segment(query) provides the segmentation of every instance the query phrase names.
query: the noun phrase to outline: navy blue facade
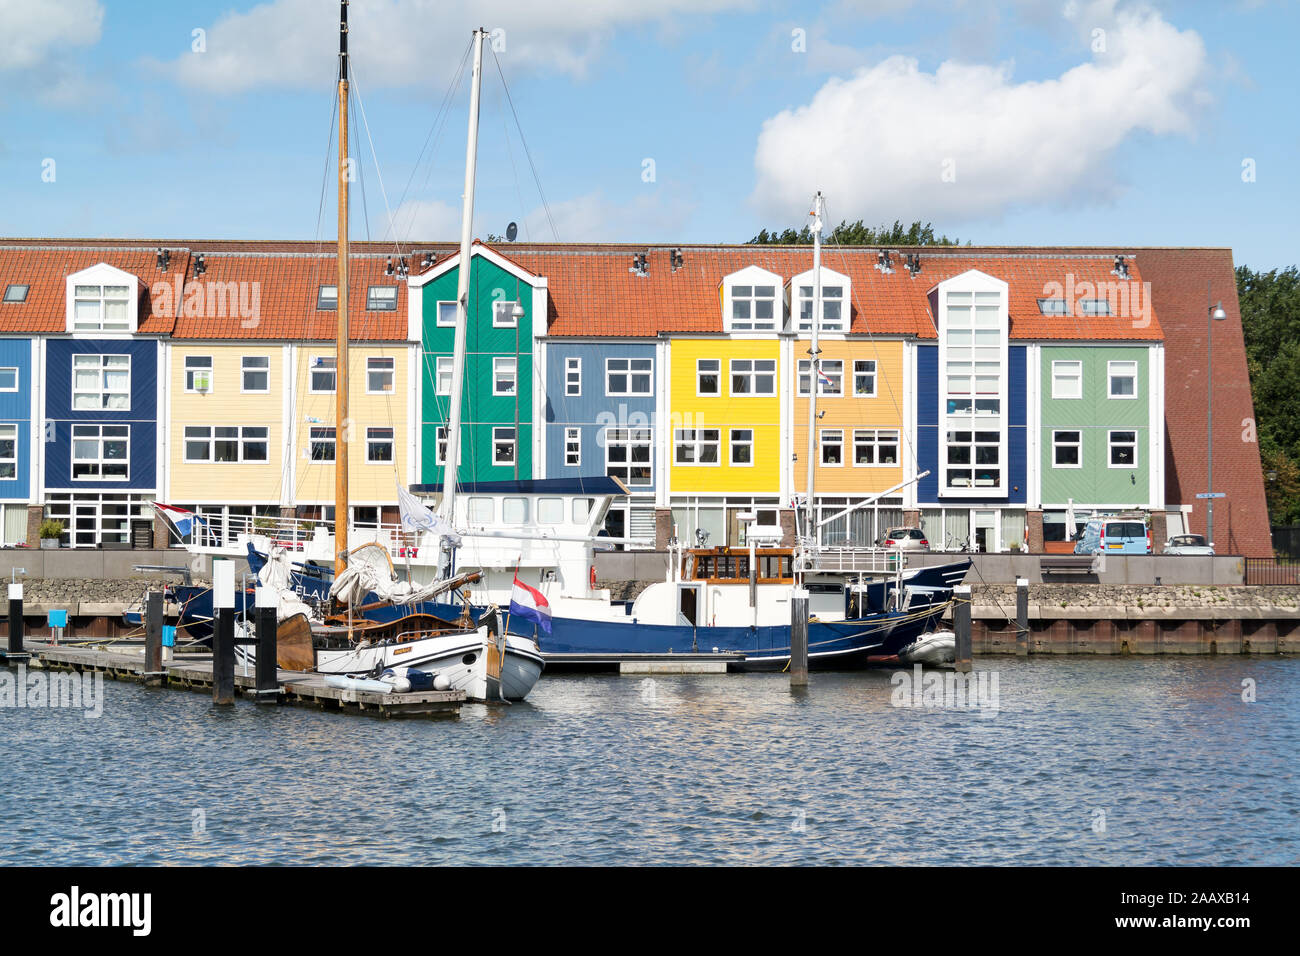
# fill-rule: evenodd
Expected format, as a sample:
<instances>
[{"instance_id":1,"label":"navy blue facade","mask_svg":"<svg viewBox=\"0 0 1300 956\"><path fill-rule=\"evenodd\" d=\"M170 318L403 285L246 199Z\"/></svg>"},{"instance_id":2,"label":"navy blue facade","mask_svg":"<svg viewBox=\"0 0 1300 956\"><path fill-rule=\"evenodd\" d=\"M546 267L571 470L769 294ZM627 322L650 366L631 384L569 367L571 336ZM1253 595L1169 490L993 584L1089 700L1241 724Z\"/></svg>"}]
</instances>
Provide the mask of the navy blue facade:
<instances>
[{"instance_id":1,"label":"navy blue facade","mask_svg":"<svg viewBox=\"0 0 1300 956\"><path fill-rule=\"evenodd\" d=\"M32 344L29 338L0 338L0 369L6 370L0 388L0 495L0 500L15 501L26 501L30 499L32 468L31 464L32 394L31 357ZM12 378L13 388L8 387Z\"/></svg>"},{"instance_id":2,"label":"navy blue facade","mask_svg":"<svg viewBox=\"0 0 1300 956\"><path fill-rule=\"evenodd\" d=\"M916 411L918 471L930 470L930 475L918 482L918 502L926 506L940 504L961 507L990 507L1025 504L1027 497L1027 347L1013 345L1008 348L1008 398L1007 471L1008 493L1005 497L981 498L941 498L939 494L940 417L939 408L940 385L938 363L939 349L937 345L918 345L916 352L917 407Z\"/></svg>"},{"instance_id":3,"label":"navy blue facade","mask_svg":"<svg viewBox=\"0 0 1300 956\"><path fill-rule=\"evenodd\" d=\"M158 344L155 340L103 339L48 339L46 343L45 369L46 397L45 474L44 487L51 490L103 492L157 490L158 370ZM72 428L74 424L125 425L129 427L128 476L125 480L81 479L72 478ZM79 354L130 356L129 409L73 409L73 356Z\"/></svg>"},{"instance_id":4,"label":"navy blue facade","mask_svg":"<svg viewBox=\"0 0 1300 956\"><path fill-rule=\"evenodd\" d=\"M655 343L630 342L553 341L547 343L545 421L546 437L544 473L547 478L567 478L606 474L604 431L609 428L654 430L656 422L656 394L658 369L653 367L650 396L606 396L606 359L650 359L654 364L657 360ZM581 462L575 466L566 465L566 428L578 428L581 436ZM569 395L565 386L571 357L580 360L580 395ZM661 474L661 463L654 459L652 442L651 483L628 485L632 492L653 492Z\"/></svg>"}]
</instances>

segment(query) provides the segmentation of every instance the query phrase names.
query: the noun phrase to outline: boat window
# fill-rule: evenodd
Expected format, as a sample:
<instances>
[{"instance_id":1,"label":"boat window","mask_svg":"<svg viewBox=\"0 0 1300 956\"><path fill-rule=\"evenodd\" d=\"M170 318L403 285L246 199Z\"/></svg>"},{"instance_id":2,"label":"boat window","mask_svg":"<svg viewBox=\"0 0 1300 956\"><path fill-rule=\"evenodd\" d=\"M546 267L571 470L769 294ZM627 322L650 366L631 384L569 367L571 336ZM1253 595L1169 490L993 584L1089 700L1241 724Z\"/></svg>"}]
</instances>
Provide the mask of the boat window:
<instances>
[{"instance_id":1,"label":"boat window","mask_svg":"<svg viewBox=\"0 0 1300 956\"><path fill-rule=\"evenodd\" d=\"M576 523L586 523L590 515L592 509L593 499L589 498L575 498L572 505L573 521Z\"/></svg>"},{"instance_id":2,"label":"boat window","mask_svg":"<svg viewBox=\"0 0 1300 956\"><path fill-rule=\"evenodd\" d=\"M564 522L564 513L563 500L559 498L539 498L537 504L537 517L538 523L548 525L557 525Z\"/></svg>"},{"instance_id":3,"label":"boat window","mask_svg":"<svg viewBox=\"0 0 1300 956\"><path fill-rule=\"evenodd\" d=\"M473 497L469 499L468 514L470 524L491 524L494 519L494 507L493 499L489 497Z\"/></svg>"},{"instance_id":4,"label":"boat window","mask_svg":"<svg viewBox=\"0 0 1300 956\"><path fill-rule=\"evenodd\" d=\"M506 497L503 501L503 524L524 524L528 523L529 504L528 499L523 497Z\"/></svg>"}]
</instances>

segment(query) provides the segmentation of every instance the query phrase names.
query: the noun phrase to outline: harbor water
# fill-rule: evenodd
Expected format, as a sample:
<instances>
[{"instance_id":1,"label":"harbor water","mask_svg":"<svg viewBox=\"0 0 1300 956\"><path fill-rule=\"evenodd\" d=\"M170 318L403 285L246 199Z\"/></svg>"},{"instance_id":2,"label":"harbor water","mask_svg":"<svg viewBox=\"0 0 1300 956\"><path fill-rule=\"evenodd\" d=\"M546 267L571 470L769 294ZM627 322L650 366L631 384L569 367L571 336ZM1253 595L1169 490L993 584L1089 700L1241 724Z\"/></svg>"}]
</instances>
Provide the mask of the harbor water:
<instances>
[{"instance_id":1,"label":"harbor water","mask_svg":"<svg viewBox=\"0 0 1300 956\"><path fill-rule=\"evenodd\" d=\"M986 692L977 706L913 694L914 671L813 675L807 694L792 694L785 675L624 677L549 675L526 703L506 707L465 705L459 720L389 720L249 703L216 709L203 694L106 680L101 717L70 708L0 708L0 863L9 864L1063 864L1295 864L1300 861L1300 660L1273 657L984 659L975 662Z\"/></svg>"}]
</instances>

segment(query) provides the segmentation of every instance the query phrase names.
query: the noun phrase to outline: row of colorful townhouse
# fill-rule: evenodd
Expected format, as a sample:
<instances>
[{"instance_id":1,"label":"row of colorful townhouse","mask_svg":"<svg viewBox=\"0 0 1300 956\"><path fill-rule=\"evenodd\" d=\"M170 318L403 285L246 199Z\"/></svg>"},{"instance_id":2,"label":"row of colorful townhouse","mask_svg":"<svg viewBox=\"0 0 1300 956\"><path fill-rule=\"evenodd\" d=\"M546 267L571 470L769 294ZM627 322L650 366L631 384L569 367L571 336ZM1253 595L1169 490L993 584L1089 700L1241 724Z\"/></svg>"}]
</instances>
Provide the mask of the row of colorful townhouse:
<instances>
[{"instance_id":1,"label":"row of colorful townhouse","mask_svg":"<svg viewBox=\"0 0 1300 956\"><path fill-rule=\"evenodd\" d=\"M867 546L895 525L921 526L934 548L1068 548L1067 517L1138 508L1152 515L1153 538L1199 528L1187 448L1194 420L1191 315L1177 296L1160 309L1162 277L1186 267L1186 258L1133 251L938 248L907 251L827 248L823 259L819 376L808 370L815 281L808 248L744 246L637 249L629 246L475 245L471 259L460 481L615 475L630 491L609 513L608 532L664 545L670 535L717 544L743 542L745 514L794 532L794 508L806 495L810 388L819 390L813 440L815 503L823 542ZM397 485L442 481L459 263L455 248L431 244L398 254L377 244L359 246L350 264L350 420L335 422L337 288L332 250L309 243L218 242L174 244L11 241L0 251L0 492L5 544L35 544L42 519L63 521L65 545L110 547L175 544L175 533L150 507L154 500L201 513L203 533L220 534L236 515L332 516L336 441L348 444L353 522L395 522ZM1224 466L1232 497L1215 516L1243 554L1258 546L1250 508L1263 480L1247 455Z\"/></svg>"}]
</instances>

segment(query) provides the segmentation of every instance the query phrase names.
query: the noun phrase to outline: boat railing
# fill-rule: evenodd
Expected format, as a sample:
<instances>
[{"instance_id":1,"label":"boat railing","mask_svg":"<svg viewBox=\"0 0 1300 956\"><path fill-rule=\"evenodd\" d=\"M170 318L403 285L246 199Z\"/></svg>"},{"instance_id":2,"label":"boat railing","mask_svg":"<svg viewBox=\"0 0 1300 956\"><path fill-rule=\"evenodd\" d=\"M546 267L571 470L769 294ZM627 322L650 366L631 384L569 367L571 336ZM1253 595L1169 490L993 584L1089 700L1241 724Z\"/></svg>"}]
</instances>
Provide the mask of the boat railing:
<instances>
[{"instance_id":1,"label":"boat railing","mask_svg":"<svg viewBox=\"0 0 1300 956\"><path fill-rule=\"evenodd\" d=\"M262 515L225 515L200 513L185 544L195 548L221 550L240 547L240 539L255 535L269 539L273 545L290 552L303 552L314 542L333 533L333 522L320 519ZM395 558L416 556L420 545L420 535L406 530L399 523L355 523L351 527L351 537L358 542L383 544Z\"/></svg>"},{"instance_id":2,"label":"boat railing","mask_svg":"<svg viewBox=\"0 0 1300 956\"><path fill-rule=\"evenodd\" d=\"M807 555L808 571L831 573L893 573L906 566L906 558L902 550L875 548L821 548Z\"/></svg>"}]
</instances>

